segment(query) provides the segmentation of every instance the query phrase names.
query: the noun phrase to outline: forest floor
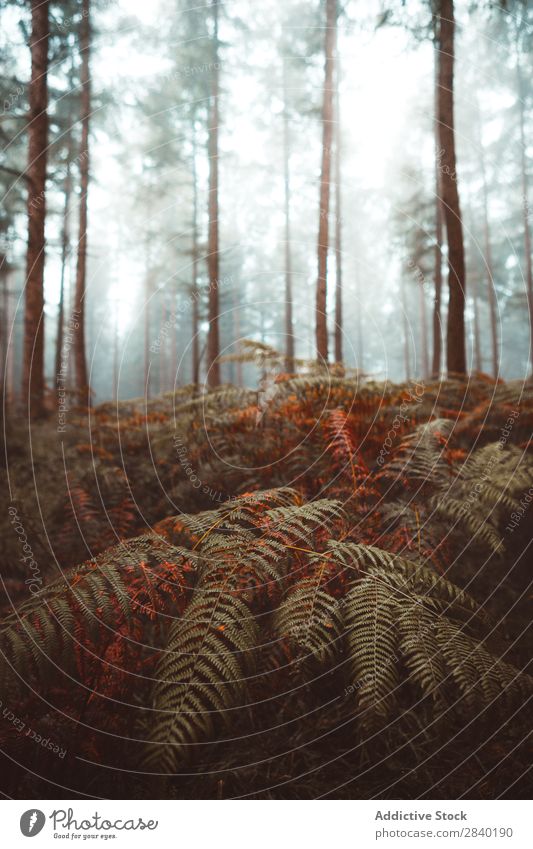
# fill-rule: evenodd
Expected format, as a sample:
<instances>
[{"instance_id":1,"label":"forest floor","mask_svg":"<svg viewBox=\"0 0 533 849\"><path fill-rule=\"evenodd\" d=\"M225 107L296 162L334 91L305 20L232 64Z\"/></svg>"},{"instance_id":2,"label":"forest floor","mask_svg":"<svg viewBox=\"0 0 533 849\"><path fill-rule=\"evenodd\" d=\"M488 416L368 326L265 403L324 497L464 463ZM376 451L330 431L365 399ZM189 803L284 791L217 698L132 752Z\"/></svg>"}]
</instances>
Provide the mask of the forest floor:
<instances>
[{"instance_id":1,"label":"forest floor","mask_svg":"<svg viewBox=\"0 0 533 849\"><path fill-rule=\"evenodd\" d=\"M191 386L153 400L138 399L69 412L62 423L54 416L28 431L7 420L8 500L1 517L2 555L0 734L4 793L17 798L97 797L116 798L526 798L532 795L529 704L533 691L530 669L533 387L519 382L495 383L486 377L396 385L363 380L358 376L280 375L259 392L230 386L198 395Z\"/></svg>"}]
</instances>

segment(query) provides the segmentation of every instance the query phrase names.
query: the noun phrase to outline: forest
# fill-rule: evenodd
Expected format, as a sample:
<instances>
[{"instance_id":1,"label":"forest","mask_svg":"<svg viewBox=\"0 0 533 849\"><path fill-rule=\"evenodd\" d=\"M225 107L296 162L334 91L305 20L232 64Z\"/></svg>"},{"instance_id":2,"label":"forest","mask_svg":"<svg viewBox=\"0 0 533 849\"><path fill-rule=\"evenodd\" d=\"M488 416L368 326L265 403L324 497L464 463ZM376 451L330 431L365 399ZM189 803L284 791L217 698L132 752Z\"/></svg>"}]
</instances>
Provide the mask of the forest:
<instances>
[{"instance_id":1,"label":"forest","mask_svg":"<svg viewBox=\"0 0 533 849\"><path fill-rule=\"evenodd\" d=\"M7 799L358 799L526 799L531 796L533 454L533 4L530 0L213 0L0 0L0 341L3 471L0 522L0 792Z\"/></svg>"}]
</instances>

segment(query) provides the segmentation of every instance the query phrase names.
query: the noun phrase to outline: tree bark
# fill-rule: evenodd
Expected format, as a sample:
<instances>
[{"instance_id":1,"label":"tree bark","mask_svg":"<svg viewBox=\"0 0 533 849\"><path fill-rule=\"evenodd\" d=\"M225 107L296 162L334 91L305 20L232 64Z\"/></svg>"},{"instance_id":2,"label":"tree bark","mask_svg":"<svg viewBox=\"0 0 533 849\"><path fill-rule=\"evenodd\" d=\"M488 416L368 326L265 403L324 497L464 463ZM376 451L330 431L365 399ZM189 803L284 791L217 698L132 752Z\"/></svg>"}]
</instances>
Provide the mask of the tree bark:
<instances>
[{"instance_id":1,"label":"tree bark","mask_svg":"<svg viewBox=\"0 0 533 849\"><path fill-rule=\"evenodd\" d=\"M142 393L148 401L150 398L150 359L149 355L150 341L150 321L151 299L151 279L148 265L147 264L145 282L145 295L144 318L144 385L142 389Z\"/></svg>"},{"instance_id":2,"label":"tree bark","mask_svg":"<svg viewBox=\"0 0 533 849\"><path fill-rule=\"evenodd\" d=\"M193 152L192 161L193 205L192 260L192 278L191 282L192 312L191 366L192 370L192 382L194 386L199 386L200 364L199 333L199 310L198 271L199 250L198 243L198 192L196 156L197 158L196 130L193 125Z\"/></svg>"},{"instance_id":3,"label":"tree bark","mask_svg":"<svg viewBox=\"0 0 533 849\"><path fill-rule=\"evenodd\" d=\"M441 370L442 348L442 258L443 219L441 200L437 188L436 204L435 212L436 218L435 241L435 286L433 316L433 342L432 373L434 377L439 377Z\"/></svg>"},{"instance_id":4,"label":"tree bark","mask_svg":"<svg viewBox=\"0 0 533 849\"><path fill-rule=\"evenodd\" d=\"M333 88L334 52L337 10L337 0L326 0L325 64L322 117L322 154L320 188L318 249L318 273L316 295L316 353L319 362L327 363L328 359L327 298L327 264L329 240L329 217L330 197L331 151L333 135Z\"/></svg>"},{"instance_id":5,"label":"tree bark","mask_svg":"<svg viewBox=\"0 0 533 849\"><path fill-rule=\"evenodd\" d=\"M480 334L479 309L478 282L477 275L475 275L473 281L473 302L474 324L474 357L475 369L477 373L481 373L483 369L482 366L481 343Z\"/></svg>"},{"instance_id":6,"label":"tree bark","mask_svg":"<svg viewBox=\"0 0 533 849\"><path fill-rule=\"evenodd\" d=\"M403 319L403 352L405 376L406 381L409 381L411 376L410 367L409 334L409 324L407 310L407 302L405 281L403 275L401 275L400 285L401 291L401 300Z\"/></svg>"},{"instance_id":7,"label":"tree bark","mask_svg":"<svg viewBox=\"0 0 533 849\"><path fill-rule=\"evenodd\" d=\"M486 173L485 154L483 143L481 110L478 98L476 96L476 112L480 170L482 182L483 224L484 256L484 264L487 277L487 287L491 335L492 373L493 377L497 380L499 372L499 354L497 324L497 308L493 272L492 251L490 237L489 208L489 191Z\"/></svg>"},{"instance_id":8,"label":"tree bark","mask_svg":"<svg viewBox=\"0 0 533 849\"><path fill-rule=\"evenodd\" d=\"M419 290L419 302L420 324L421 350L421 354L422 374L425 380L429 375L429 355L427 329L427 309L423 282L418 282Z\"/></svg>"},{"instance_id":9,"label":"tree bark","mask_svg":"<svg viewBox=\"0 0 533 849\"><path fill-rule=\"evenodd\" d=\"M356 254L356 263L354 275L355 277L355 290L357 309L357 368L364 372L364 339L363 332L362 299L360 274L358 261L358 257Z\"/></svg>"},{"instance_id":10,"label":"tree bark","mask_svg":"<svg viewBox=\"0 0 533 849\"><path fill-rule=\"evenodd\" d=\"M335 116L336 120L335 131L335 255L336 278L335 293L335 332L334 336L335 362L341 364L343 359L343 309L342 274L342 201L341 178L341 138L340 97L339 89L340 81L340 63L338 49L335 43L336 65ZM335 35L337 36L337 29Z\"/></svg>"},{"instance_id":11,"label":"tree bark","mask_svg":"<svg viewBox=\"0 0 533 849\"><path fill-rule=\"evenodd\" d=\"M526 94L524 82L517 45L517 57L516 64L518 87L519 124L520 136L520 161L522 192L522 202L524 233L524 244L526 275L526 288L530 328L529 363L533 374L533 273L532 244L530 224L529 185L527 170L525 122L524 109L524 101Z\"/></svg>"},{"instance_id":12,"label":"tree bark","mask_svg":"<svg viewBox=\"0 0 533 849\"><path fill-rule=\"evenodd\" d=\"M441 0L439 14L439 38L438 113L440 182L448 248L448 280L449 294L447 336L447 370L449 374L466 374L465 321L464 317L466 284L463 232L457 180L454 121L454 33L455 29L454 0Z\"/></svg>"},{"instance_id":13,"label":"tree bark","mask_svg":"<svg viewBox=\"0 0 533 849\"><path fill-rule=\"evenodd\" d=\"M486 178L484 158L484 153L482 147L480 147L480 163L483 187L483 196L484 218L483 224L484 240L484 251L485 255L484 259L485 271L487 275L487 281L489 308L491 335L492 361L492 375L497 380L499 373L499 353L497 323L497 311L495 290L493 272L492 252L490 238L490 229L488 211L488 188Z\"/></svg>"},{"instance_id":14,"label":"tree bark","mask_svg":"<svg viewBox=\"0 0 533 849\"><path fill-rule=\"evenodd\" d=\"M213 64L208 135L209 174L208 209L209 220L208 233L208 255L207 259L209 283L208 302L208 316L209 326L207 346L207 379L210 387L220 386L220 367L219 358L220 346L219 323L219 234L218 160L219 152L218 138L219 116L219 63L218 22L219 0L212 0L213 20Z\"/></svg>"},{"instance_id":15,"label":"tree bark","mask_svg":"<svg viewBox=\"0 0 533 849\"><path fill-rule=\"evenodd\" d=\"M44 413L44 281L47 159L48 151L48 88L47 84L49 29L49 0L31 0L32 28L30 41L31 57L31 79L29 92L28 159L27 174L28 190L27 206L28 222L28 237L26 263L26 283L24 325L23 399L27 402L31 417L41 417Z\"/></svg>"},{"instance_id":16,"label":"tree bark","mask_svg":"<svg viewBox=\"0 0 533 849\"><path fill-rule=\"evenodd\" d=\"M80 74L81 90L81 117L80 172L79 230L74 307L74 319L77 324L74 341L74 355L76 382L76 388L81 402L89 406L91 402L91 395L88 381L85 344L87 239L89 168L89 131L91 104L90 71L90 0L82 0L82 17L80 27L80 44L81 66Z\"/></svg>"},{"instance_id":17,"label":"tree bark","mask_svg":"<svg viewBox=\"0 0 533 849\"><path fill-rule=\"evenodd\" d=\"M284 205L285 227L285 249L284 253L285 265L285 370L293 373L295 352L294 345L293 320L292 279L291 237L290 214L290 143L286 62L284 58L283 67L283 81L284 99L283 122L283 146L284 168Z\"/></svg>"},{"instance_id":18,"label":"tree bark","mask_svg":"<svg viewBox=\"0 0 533 849\"><path fill-rule=\"evenodd\" d=\"M66 172L64 183L64 205L61 236L61 265L60 288L55 357L55 371L56 381L61 371L64 328L65 302L65 286L66 272L70 248L70 224L69 219L72 188L72 172L71 168L72 148L71 132L69 131L67 150Z\"/></svg>"},{"instance_id":19,"label":"tree bark","mask_svg":"<svg viewBox=\"0 0 533 849\"><path fill-rule=\"evenodd\" d=\"M434 88L435 108L435 119L434 123L435 129L435 228L434 281L433 332L432 375L438 379L441 371L442 345L442 320L441 315L442 293L442 255L443 233L443 219L439 170L438 163L438 146L439 142L438 133L438 94L439 90L438 83L438 36L436 32L434 49L435 71L435 84Z\"/></svg>"}]
</instances>

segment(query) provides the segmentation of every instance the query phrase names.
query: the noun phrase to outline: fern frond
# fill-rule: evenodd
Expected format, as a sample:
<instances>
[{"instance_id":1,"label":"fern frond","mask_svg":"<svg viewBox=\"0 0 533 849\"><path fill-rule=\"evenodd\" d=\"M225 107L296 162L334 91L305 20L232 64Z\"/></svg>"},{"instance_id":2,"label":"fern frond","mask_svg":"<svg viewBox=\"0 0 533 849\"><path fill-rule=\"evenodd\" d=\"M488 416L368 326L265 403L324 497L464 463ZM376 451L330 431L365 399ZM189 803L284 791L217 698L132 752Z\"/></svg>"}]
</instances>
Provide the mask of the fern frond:
<instances>
[{"instance_id":1,"label":"fern frond","mask_svg":"<svg viewBox=\"0 0 533 849\"><path fill-rule=\"evenodd\" d=\"M254 669L254 651L257 640L257 625L247 606L234 596L222 594L215 590L197 591L184 616L173 624L170 630L167 646L156 670L157 683L154 688L153 709L156 713L146 751L145 767L156 772L170 774L189 761L197 744L212 742L217 729L228 720L233 711L241 705L246 688L246 679Z\"/></svg>"},{"instance_id":2,"label":"fern frond","mask_svg":"<svg viewBox=\"0 0 533 849\"><path fill-rule=\"evenodd\" d=\"M400 681L396 652L398 637L396 625L400 608L392 589L373 576L359 581L348 594L343 605L343 615L349 658L350 685L354 690L360 726L363 733L370 733L381 727L391 717L397 701L397 691Z\"/></svg>"}]
</instances>

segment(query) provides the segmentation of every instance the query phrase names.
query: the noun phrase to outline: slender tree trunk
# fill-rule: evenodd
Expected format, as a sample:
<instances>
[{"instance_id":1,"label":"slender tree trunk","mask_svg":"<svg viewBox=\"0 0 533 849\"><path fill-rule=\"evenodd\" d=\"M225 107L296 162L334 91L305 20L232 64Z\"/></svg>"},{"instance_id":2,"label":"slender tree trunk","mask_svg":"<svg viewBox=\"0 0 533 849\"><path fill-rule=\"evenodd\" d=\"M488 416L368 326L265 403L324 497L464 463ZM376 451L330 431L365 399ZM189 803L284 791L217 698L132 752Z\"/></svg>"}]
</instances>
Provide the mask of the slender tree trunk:
<instances>
[{"instance_id":1,"label":"slender tree trunk","mask_svg":"<svg viewBox=\"0 0 533 849\"><path fill-rule=\"evenodd\" d=\"M477 273L473 279L473 304L474 326L474 353L475 371L480 374L483 370L482 365L481 345L480 332L479 309L479 287Z\"/></svg>"},{"instance_id":2,"label":"slender tree trunk","mask_svg":"<svg viewBox=\"0 0 533 849\"><path fill-rule=\"evenodd\" d=\"M142 391L148 401L151 396L151 374L150 351L150 341L152 298L152 286L150 245L150 237L148 236L146 240L145 249L145 262L146 266L145 271L145 294L144 317L144 385ZM164 343L164 338L161 338L158 348L158 355L161 356L161 348Z\"/></svg>"},{"instance_id":3,"label":"slender tree trunk","mask_svg":"<svg viewBox=\"0 0 533 849\"><path fill-rule=\"evenodd\" d=\"M207 261L209 282L208 305L208 314L209 326L207 348L207 377L209 386L214 387L220 385L220 371L219 354L220 350L219 319L219 236L218 159L219 152L218 141L219 117L219 63L218 22L219 0L212 0L214 33L213 38L213 65L208 140L209 172L209 192L208 213L209 217L208 238L208 256Z\"/></svg>"},{"instance_id":4,"label":"slender tree trunk","mask_svg":"<svg viewBox=\"0 0 533 849\"><path fill-rule=\"evenodd\" d=\"M336 101L335 156L335 255L336 275L335 298L335 330L334 339L336 363L342 363L343 357L343 304L342 281L342 208L341 185L341 157L342 153L341 142L340 91L340 64L337 43L335 47L336 59L336 86L335 97Z\"/></svg>"},{"instance_id":5,"label":"slender tree trunk","mask_svg":"<svg viewBox=\"0 0 533 849\"><path fill-rule=\"evenodd\" d=\"M232 290L232 310L234 343L241 339L240 303L240 300L238 288L238 283L235 283ZM235 384L240 387L243 385L243 376L242 363L240 360L236 360L235 365Z\"/></svg>"},{"instance_id":6,"label":"slender tree trunk","mask_svg":"<svg viewBox=\"0 0 533 849\"><path fill-rule=\"evenodd\" d=\"M114 307L114 332L113 355L113 398L116 403L118 400L119 374L119 348L118 319L119 311L118 302L115 300Z\"/></svg>"},{"instance_id":7,"label":"slender tree trunk","mask_svg":"<svg viewBox=\"0 0 533 849\"><path fill-rule=\"evenodd\" d=\"M72 192L72 181L71 160L72 156L71 137L70 129L69 134L67 153L66 171L64 185L64 206L61 236L61 266L60 289L55 357L55 370L56 380L61 371L64 328L65 302L65 286L66 272L70 249L70 224L69 220L71 196Z\"/></svg>"},{"instance_id":8,"label":"slender tree trunk","mask_svg":"<svg viewBox=\"0 0 533 849\"><path fill-rule=\"evenodd\" d=\"M79 326L76 330L74 345L74 355L76 379L76 386L81 402L90 405L91 397L88 380L85 345L86 283L87 248L87 227L89 172L89 127L91 107L90 72L89 64L90 60L90 0L82 0L82 18L80 26L80 43L81 65L80 77L81 87L81 125L82 129L80 151L80 189L79 212L79 231L74 308L74 317Z\"/></svg>"},{"instance_id":9,"label":"slender tree trunk","mask_svg":"<svg viewBox=\"0 0 533 849\"><path fill-rule=\"evenodd\" d=\"M143 393L148 401L150 397L150 300L151 296L150 287L150 274L147 268L144 286L145 292L144 319L144 380Z\"/></svg>"},{"instance_id":10,"label":"slender tree trunk","mask_svg":"<svg viewBox=\"0 0 533 849\"><path fill-rule=\"evenodd\" d=\"M198 243L199 239L198 230L198 200L196 130L193 126L193 145L192 168L193 196L193 220L192 243L192 277L191 286L192 308L192 338L191 342L192 374L192 382L195 386L199 386L200 371L199 326L199 311L198 268L199 252Z\"/></svg>"},{"instance_id":11,"label":"slender tree trunk","mask_svg":"<svg viewBox=\"0 0 533 849\"><path fill-rule=\"evenodd\" d=\"M417 285L419 286L419 302L420 324L421 348L421 356L422 374L425 380L429 375L429 354L428 345L427 322L427 309L424 288L424 284L420 281Z\"/></svg>"},{"instance_id":12,"label":"slender tree trunk","mask_svg":"<svg viewBox=\"0 0 533 849\"><path fill-rule=\"evenodd\" d=\"M483 146L481 109L476 97L476 110L479 153L479 161L482 184L483 216L484 257L485 271L488 278L487 283L491 336L492 364L492 373L494 378L498 379L499 369L499 357L497 323L497 313L496 296L494 283L492 253L490 237L489 210L489 193L486 173L485 154Z\"/></svg>"},{"instance_id":13,"label":"slender tree trunk","mask_svg":"<svg viewBox=\"0 0 533 849\"><path fill-rule=\"evenodd\" d=\"M404 367L406 381L409 381L411 376L410 365L409 336L409 326L407 308L406 286L403 274L400 281L403 324L403 345Z\"/></svg>"},{"instance_id":14,"label":"slender tree trunk","mask_svg":"<svg viewBox=\"0 0 533 849\"><path fill-rule=\"evenodd\" d=\"M325 66L322 117L322 153L320 193L318 246L318 272L316 296L316 351L319 362L327 363L328 359L327 298L327 266L329 239L329 222L331 163L331 151L333 135L333 93L334 52L337 11L337 0L326 0Z\"/></svg>"},{"instance_id":15,"label":"slender tree trunk","mask_svg":"<svg viewBox=\"0 0 533 849\"><path fill-rule=\"evenodd\" d=\"M480 161L483 185L483 198L484 214L483 229L484 233L485 271L488 278L487 282L491 335L492 361L492 373L494 378L497 379L499 374L499 356L497 322L497 310L493 270L492 252L490 238L490 230L488 212L488 188L486 179L483 150L480 147Z\"/></svg>"},{"instance_id":16,"label":"slender tree trunk","mask_svg":"<svg viewBox=\"0 0 533 849\"><path fill-rule=\"evenodd\" d=\"M290 212L290 146L289 123L286 60L283 60L283 79L284 99L283 122L284 187L285 242L285 361L285 368L287 372L294 372L294 358L295 354L294 347L293 320L291 239Z\"/></svg>"},{"instance_id":17,"label":"slender tree trunk","mask_svg":"<svg viewBox=\"0 0 533 849\"><path fill-rule=\"evenodd\" d=\"M517 57L516 64L518 87L519 124L520 136L520 162L522 189L522 202L524 233L524 244L526 279L526 287L530 328L529 363L533 371L533 273L532 244L530 222L529 189L526 154L526 141L524 107L524 100L526 96L525 86L517 46Z\"/></svg>"},{"instance_id":18,"label":"slender tree trunk","mask_svg":"<svg viewBox=\"0 0 533 849\"><path fill-rule=\"evenodd\" d=\"M432 373L434 377L438 377L441 371L442 345L442 246L443 226L442 203L439 195L437 193L435 210L436 218L435 245L435 287L433 311L433 346Z\"/></svg>"},{"instance_id":19,"label":"slender tree trunk","mask_svg":"<svg viewBox=\"0 0 533 849\"><path fill-rule=\"evenodd\" d=\"M462 223L460 209L456 167L454 119L454 33L455 29L454 0L440 0L439 29L440 34L438 112L440 180L448 247L448 280L449 294L447 336L447 373L466 374L465 321L464 315L466 280Z\"/></svg>"},{"instance_id":20,"label":"slender tree trunk","mask_svg":"<svg viewBox=\"0 0 533 849\"><path fill-rule=\"evenodd\" d=\"M31 46L31 80L29 92L30 119L28 126L28 164L26 173L28 180L27 212L28 216L28 236L26 266L26 282L24 328L23 400L28 404L32 417L41 417L44 413L44 283L47 157L48 151L48 89L47 84L49 29L49 0L32 0L31 7L32 19Z\"/></svg>"},{"instance_id":21,"label":"slender tree trunk","mask_svg":"<svg viewBox=\"0 0 533 849\"><path fill-rule=\"evenodd\" d=\"M357 309L357 367L362 371L364 371L364 347L362 305L362 298L360 274L358 262L358 258L356 255L355 278L355 289Z\"/></svg>"},{"instance_id":22,"label":"slender tree trunk","mask_svg":"<svg viewBox=\"0 0 533 849\"><path fill-rule=\"evenodd\" d=\"M433 376L438 378L441 372L442 342L442 321L441 314L442 292L442 255L443 233L443 217L438 159L439 140L438 135L438 59L439 55L438 46L438 36L436 33L434 50L435 72L435 84L434 89L435 109L435 225L434 284L435 288L433 310L433 339L432 372Z\"/></svg>"},{"instance_id":23,"label":"slender tree trunk","mask_svg":"<svg viewBox=\"0 0 533 849\"><path fill-rule=\"evenodd\" d=\"M6 255L2 253L0 256L0 276L1 308L0 338L1 356L1 371L0 373L1 387L0 393L3 400L4 397L4 390L7 380L8 348L9 332L9 307L7 259ZM6 394L6 400L9 400L7 393Z\"/></svg>"}]
</instances>

